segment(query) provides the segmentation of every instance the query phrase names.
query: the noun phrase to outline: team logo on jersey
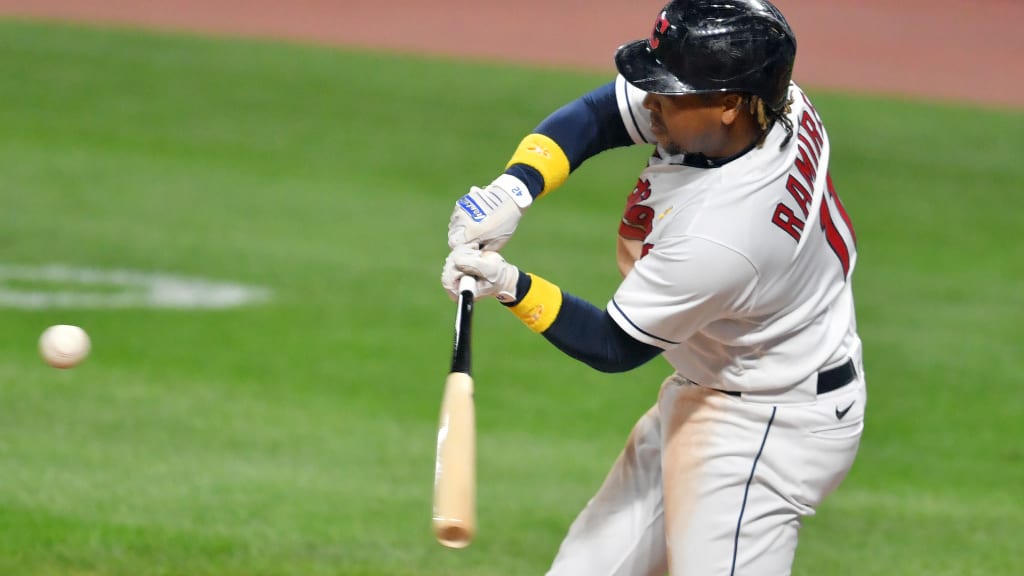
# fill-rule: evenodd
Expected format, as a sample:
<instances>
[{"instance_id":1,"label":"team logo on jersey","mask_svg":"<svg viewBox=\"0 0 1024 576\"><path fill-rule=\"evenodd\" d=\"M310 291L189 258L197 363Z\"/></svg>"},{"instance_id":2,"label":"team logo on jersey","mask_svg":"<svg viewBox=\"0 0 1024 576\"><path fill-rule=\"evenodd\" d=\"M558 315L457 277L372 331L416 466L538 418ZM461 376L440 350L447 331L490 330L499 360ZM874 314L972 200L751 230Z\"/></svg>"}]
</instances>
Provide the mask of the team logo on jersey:
<instances>
[{"instance_id":1,"label":"team logo on jersey","mask_svg":"<svg viewBox=\"0 0 1024 576\"><path fill-rule=\"evenodd\" d=\"M469 195L465 195L457 201L458 206L465 212L467 213L474 222L480 222L488 215Z\"/></svg>"},{"instance_id":2,"label":"team logo on jersey","mask_svg":"<svg viewBox=\"0 0 1024 576\"><path fill-rule=\"evenodd\" d=\"M659 15L654 26L649 42L650 48L653 50L658 48L660 44L660 40L659 36L663 36L670 26L667 16L665 11L662 11Z\"/></svg>"},{"instance_id":3,"label":"team logo on jersey","mask_svg":"<svg viewBox=\"0 0 1024 576\"><path fill-rule=\"evenodd\" d=\"M651 181L644 179L638 179L637 184L627 199L626 206L619 227L619 235L629 240L644 240L651 232L655 213L654 208L639 203L651 197Z\"/></svg>"}]
</instances>

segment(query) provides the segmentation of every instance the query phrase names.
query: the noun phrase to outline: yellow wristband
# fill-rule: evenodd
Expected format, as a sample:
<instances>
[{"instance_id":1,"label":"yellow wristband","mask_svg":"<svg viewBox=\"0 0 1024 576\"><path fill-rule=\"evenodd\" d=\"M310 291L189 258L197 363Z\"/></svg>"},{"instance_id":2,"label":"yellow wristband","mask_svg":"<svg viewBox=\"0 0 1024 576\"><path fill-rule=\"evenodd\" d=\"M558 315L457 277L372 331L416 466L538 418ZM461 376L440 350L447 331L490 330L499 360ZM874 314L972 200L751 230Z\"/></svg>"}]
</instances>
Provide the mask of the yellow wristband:
<instances>
[{"instance_id":1,"label":"yellow wristband","mask_svg":"<svg viewBox=\"0 0 1024 576\"><path fill-rule=\"evenodd\" d=\"M544 279L533 274L528 274L531 278L531 286L529 290L519 303L508 308L529 328L536 333L542 333L548 329L557 317L562 303L562 292L559 287Z\"/></svg>"},{"instance_id":2,"label":"yellow wristband","mask_svg":"<svg viewBox=\"0 0 1024 576\"><path fill-rule=\"evenodd\" d=\"M515 164L523 164L535 168L544 178L544 187L538 197L542 196L562 185L568 178L570 171L570 164L568 158L557 142L545 135L534 133L523 138L505 169Z\"/></svg>"}]
</instances>

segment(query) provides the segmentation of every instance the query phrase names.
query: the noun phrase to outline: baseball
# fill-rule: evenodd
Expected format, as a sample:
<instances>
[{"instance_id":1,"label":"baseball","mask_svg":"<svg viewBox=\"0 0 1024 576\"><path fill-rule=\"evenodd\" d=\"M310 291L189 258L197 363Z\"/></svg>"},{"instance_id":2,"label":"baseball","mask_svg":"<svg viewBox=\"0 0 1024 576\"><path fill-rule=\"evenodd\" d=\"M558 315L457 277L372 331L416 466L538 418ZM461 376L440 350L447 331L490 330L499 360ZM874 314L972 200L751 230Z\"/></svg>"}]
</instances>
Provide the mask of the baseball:
<instances>
[{"instance_id":1,"label":"baseball","mask_svg":"<svg viewBox=\"0 0 1024 576\"><path fill-rule=\"evenodd\" d=\"M80 327L71 325L54 325L46 329L42 334L39 341L40 354L46 363L53 367L64 369L74 367L86 358L90 350L90 339L86 332Z\"/></svg>"}]
</instances>

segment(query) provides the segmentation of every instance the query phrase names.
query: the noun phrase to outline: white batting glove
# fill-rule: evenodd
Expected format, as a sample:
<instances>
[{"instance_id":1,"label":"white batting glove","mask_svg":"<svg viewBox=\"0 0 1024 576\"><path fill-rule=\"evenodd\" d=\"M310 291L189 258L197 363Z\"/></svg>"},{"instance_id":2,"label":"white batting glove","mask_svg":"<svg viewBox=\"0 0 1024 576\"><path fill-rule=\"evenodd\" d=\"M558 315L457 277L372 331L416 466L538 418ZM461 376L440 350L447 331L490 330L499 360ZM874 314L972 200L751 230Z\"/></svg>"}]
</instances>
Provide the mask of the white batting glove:
<instances>
[{"instance_id":1,"label":"white batting glove","mask_svg":"<svg viewBox=\"0 0 1024 576\"><path fill-rule=\"evenodd\" d=\"M445 262L441 278L442 285L452 299L457 299L459 281L464 274L477 278L476 299L492 296L503 302L513 302L516 298L516 287L520 273L517 267L505 261L501 255L492 251L481 251L468 246L461 246L452 250Z\"/></svg>"},{"instance_id":2,"label":"white batting glove","mask_svg":"<svg viewBox=\"0 0 1024 576\"><path fill-rule=\"evenodd\" d=\"M483 249L498 250L504 246L513 234L523 213L533 200L526 185L516 177L504 173L485 188L471 187L470 192L459 199L456 203L451 216L448 229L448 243L450 248L468 245L475 245Z\"/></svg>"}]
</instances>

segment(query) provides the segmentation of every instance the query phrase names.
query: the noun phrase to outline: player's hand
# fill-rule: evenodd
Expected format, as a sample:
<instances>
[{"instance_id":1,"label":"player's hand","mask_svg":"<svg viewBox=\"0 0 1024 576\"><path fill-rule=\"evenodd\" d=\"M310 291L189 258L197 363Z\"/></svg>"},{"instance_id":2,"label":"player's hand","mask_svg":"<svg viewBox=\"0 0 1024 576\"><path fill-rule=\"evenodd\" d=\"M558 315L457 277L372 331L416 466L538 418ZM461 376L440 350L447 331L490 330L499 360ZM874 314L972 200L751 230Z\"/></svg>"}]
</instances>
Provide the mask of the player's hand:
<instances>
[{"instance_id":1,"label":"player's hand","mask_svg":"<svg viewBox=\"0 0 1024 576\"><path fill-rule=\"evenodd\" d=\"M468 246L460 246L452 250L445 262L441 278L442 285L452 299L457 299L459 281L462 276L467 275L477 278L476 299L492 296L503 302L513 302L516 298L516 287L520 273L517 267L505 261L501 255L492 251L481 251Z\"/></svg>"},{"instance_id":2,"label":"player's hand","mask_svg":"<svg viewBox=\"0 0 1024 576\"><path fill-rule=\"evenodd\" d=\"M505 245L514 232L524 211L533 200L525 184L514 176L503 174L485 188L473 186L469 193L460 198L456 203L449 221L448 234L448 246L453 249L460 246L476 245L482 249L499 250Z\"/></svg>"}]
</instances>

